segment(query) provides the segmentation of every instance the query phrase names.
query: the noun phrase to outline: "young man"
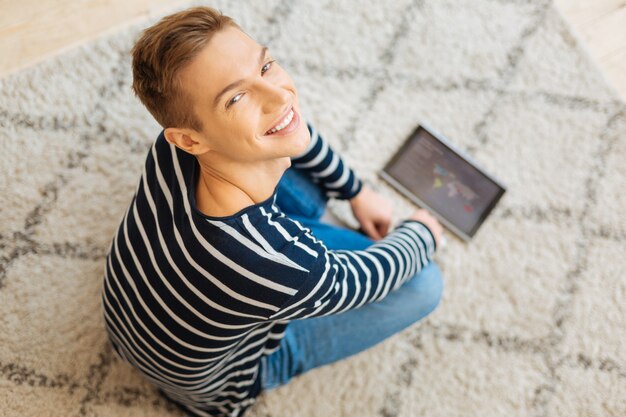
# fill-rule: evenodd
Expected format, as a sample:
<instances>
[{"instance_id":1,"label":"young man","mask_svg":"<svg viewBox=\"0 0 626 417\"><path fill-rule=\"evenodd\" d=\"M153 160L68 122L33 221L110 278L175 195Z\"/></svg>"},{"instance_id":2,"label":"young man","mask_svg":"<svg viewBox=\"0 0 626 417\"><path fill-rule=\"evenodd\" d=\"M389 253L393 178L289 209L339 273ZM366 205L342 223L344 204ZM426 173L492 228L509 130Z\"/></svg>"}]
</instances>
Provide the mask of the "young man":
<instances>
[{"instance_id":1,"label":"young man","mask_svg":"<svg viewBox=\"0 0 626 417\"><path fill-rule=\"evenodd\" d=\"M441 273L432 259L441 234L441 225L427 212L421 209L390 232L391 204L362 183L328 143L302 115L294 82L267 49L248 36L228 17L209 7L197 7L168 16L145 31L133 48L133 90L164 129L150 148L138 186L107 253L102 299L106 329L116 353L189 414L201 416L241 416L261 392L286 383L294 376L365 350L426 316L438 305L442 290ZM366 234L320 222L328 198L347 199Z\"/></svg>"}]
</instances>

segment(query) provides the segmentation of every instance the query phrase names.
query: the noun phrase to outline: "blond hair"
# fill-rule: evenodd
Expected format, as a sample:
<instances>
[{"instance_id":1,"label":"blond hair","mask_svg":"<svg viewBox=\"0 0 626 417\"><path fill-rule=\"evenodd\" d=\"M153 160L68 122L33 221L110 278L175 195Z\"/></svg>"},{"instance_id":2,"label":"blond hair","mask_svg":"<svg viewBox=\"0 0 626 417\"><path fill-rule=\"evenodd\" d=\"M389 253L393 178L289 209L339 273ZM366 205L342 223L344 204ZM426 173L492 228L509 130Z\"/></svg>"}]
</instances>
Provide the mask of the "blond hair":
<instances>
[{"instance_id":1,"label":"blond hair","mask_svg":"<svg viewBox=\"0 0 626 417\"><path fill-rule=\"evenodd\" d=\"M193 111L192 102L186 94L180 81L179 73L208 43L214 34L228 26L240 28L233 19L210 7L194 7L164 17L156 24L144 30L131 50L133 79L132 87L135 94L156 120L164 128L170 127L189 128L198 131L203 131L202 122Z\"/></svg>"}]
</instances>

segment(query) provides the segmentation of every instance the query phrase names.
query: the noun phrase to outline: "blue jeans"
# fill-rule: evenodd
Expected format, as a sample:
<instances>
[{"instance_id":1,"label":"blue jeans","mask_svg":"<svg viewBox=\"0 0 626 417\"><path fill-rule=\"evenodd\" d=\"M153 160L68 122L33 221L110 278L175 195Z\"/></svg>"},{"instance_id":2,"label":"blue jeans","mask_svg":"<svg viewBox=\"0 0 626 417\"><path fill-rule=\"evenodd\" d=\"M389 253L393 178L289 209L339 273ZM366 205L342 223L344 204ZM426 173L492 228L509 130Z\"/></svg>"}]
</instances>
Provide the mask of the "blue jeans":
<instances>
[{"instance_id":1,"label":"blue jeans","mask_svg":"<svg viewBox=\"0 0 626 417\"><path fill-rule=\"evenodd\" d=\"M262 390L269 390L285 384L294 377L320 366L326 365L368 349L423 318L435 309L439 302L443 291L443 283L441 273L436 263L431 261L427 266L381 300L335 315L296 320L288 324L279 349L271 354L262 357L260 370ZM304 174L290 167L280 180L276 198L276 205L291 218L299 221L302 225L311 229L313 235L324 242L328 249L363 250L375 241L358 231L324 223L319 220L323 214L328 200L317 185Z\"/></svg>"}]
</instances>

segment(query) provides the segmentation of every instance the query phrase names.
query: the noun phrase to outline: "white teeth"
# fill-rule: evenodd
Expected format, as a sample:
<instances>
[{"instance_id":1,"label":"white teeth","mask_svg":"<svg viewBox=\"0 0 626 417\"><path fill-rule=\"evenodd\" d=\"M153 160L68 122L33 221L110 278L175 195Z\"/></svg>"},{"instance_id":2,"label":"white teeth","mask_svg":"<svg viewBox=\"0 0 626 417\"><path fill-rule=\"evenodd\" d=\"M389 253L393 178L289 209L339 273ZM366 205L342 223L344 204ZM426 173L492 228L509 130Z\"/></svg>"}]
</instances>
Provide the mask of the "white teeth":
<instances>
[{"instance_id":1,"label":"white teeth","mask_svg":"<svg viewBox=\"0 0 626 417\"><path fill-rule=\"evenodd\" d=\"M267 133L271 134L281 130L287 126L291 122L294 115L294 111L292 109L283 121L274 128L270 129Z\"/></svg>"}]
</instances>

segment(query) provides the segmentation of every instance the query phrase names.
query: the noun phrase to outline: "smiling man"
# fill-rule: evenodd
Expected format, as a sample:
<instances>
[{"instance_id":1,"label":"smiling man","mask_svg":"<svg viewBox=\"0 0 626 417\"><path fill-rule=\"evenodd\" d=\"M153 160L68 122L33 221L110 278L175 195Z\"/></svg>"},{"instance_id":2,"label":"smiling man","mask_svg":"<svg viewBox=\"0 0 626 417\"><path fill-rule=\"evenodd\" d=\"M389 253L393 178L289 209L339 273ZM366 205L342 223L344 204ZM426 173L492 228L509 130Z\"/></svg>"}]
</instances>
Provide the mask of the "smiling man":
<instances>
[{"instance_id":1,"label":"smiling man","mask_svg":"<svg viewBox=\"0 0 626 417\"><path fill-rule=\"evenodd\" d=\"M425 317L438 305L442 290L442 276L433 258L442 228L432 215L421 209L388 233L391 217L391 204L361 182L317 130L302 115L295 84L267 47L258 44L228 17L209 7L197 7L170 15L144 31L133 49L133 90L163 129L149 150L137 189L114 235L106 259L102 298L105 327L115 352L189 414L200 416L242 416L258 395L308 371L361 352ZM365 234L319 221L329 198L347 199Z\"/></svg>"},{"instance_id":2,"label":"smiling man","mask_svg":"<svg viewBox=\"0 0 626 417\"><path fill-rule=\"evenodd\" d=\"M201 183L197 189L197 200L200 210L209 215L221 216L234 213L247 206L265 200L270 197L283 174L291 164L290 157L301 154L309 143L310 137L306 124L301 118L296 89L291 78L272 57L267 47L262 47L235 26L229 26L214 34L211 40L180 73L181 91L189 98L190 110L198 120L201 130L169 127L165 129L165 138L171 143L197 157L199 163ZM281 129L273 133L268 132L277 128Z\"/></svg>"}]
</instances>

